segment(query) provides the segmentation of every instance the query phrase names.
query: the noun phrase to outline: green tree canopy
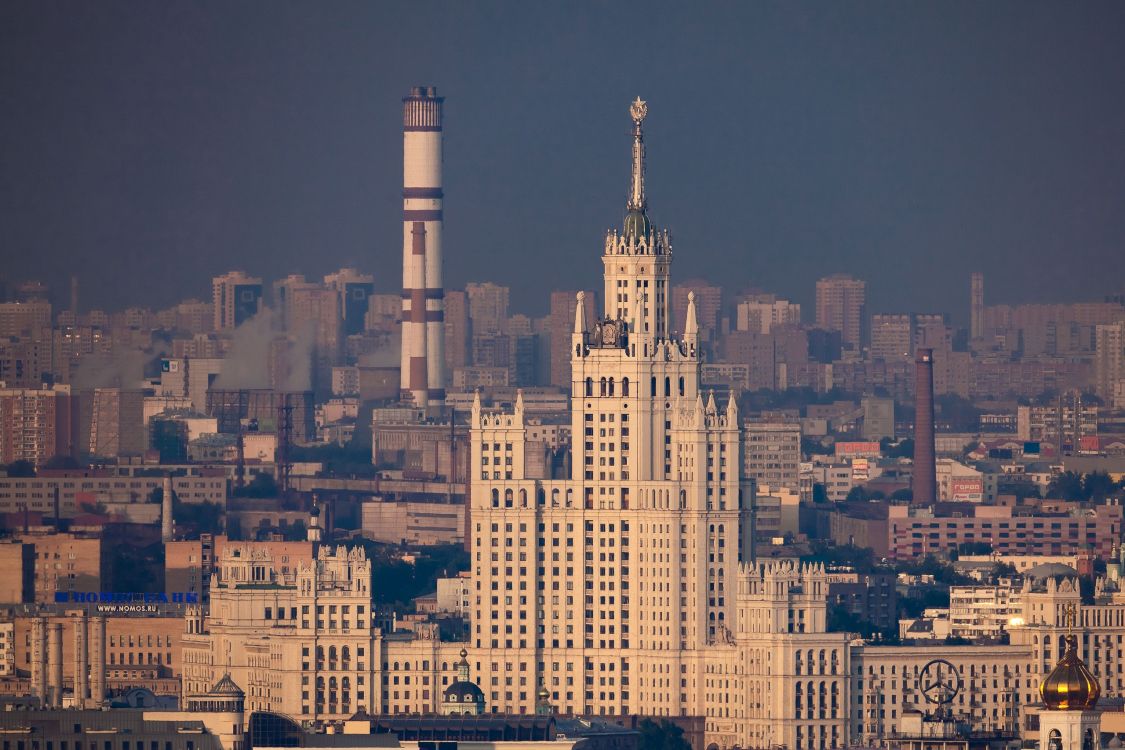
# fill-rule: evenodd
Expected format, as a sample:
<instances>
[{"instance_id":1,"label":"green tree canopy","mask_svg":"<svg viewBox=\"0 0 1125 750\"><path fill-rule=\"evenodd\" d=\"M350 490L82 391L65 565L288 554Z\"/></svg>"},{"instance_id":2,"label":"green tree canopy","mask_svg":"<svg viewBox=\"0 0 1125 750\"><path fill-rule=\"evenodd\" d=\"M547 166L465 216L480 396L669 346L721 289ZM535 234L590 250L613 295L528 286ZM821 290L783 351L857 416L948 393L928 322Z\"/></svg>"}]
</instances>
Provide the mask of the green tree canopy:
<instances>
[{"instance_id":1,"label":"green tree canopy","mask_svg":"<svg viewBox=\"0 0 1125 750\"><path fill-rule=\"evenodd\" d=\"M638 728L640 735L639 750L691 750L691 746L684 736L684 730L680 727L665 720L658 722L646 718L639 723Z\"/></svg>"}]
</instances>

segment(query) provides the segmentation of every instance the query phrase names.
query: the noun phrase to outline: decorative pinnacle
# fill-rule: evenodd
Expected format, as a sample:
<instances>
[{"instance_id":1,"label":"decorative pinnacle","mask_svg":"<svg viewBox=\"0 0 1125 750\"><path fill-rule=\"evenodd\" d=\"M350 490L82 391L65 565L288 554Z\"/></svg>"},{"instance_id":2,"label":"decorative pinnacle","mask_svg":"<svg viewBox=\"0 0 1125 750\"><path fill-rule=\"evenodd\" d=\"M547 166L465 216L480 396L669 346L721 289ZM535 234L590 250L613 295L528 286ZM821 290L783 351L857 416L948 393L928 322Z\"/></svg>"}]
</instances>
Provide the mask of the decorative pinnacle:
<instances>
[{"instance_id":1,"label":"decorative pinnacle","mask_svg":"<svg viewBox=\"0 0 1125 750\"><path fill-rule=\"evenodd\" d=\"M635 123L639 125L646 118L648 110L647 103L638 97L631 104L630 109L630 113Z\"/></svg>"},{"instance_id":2,"label":"decorative pinnacle","mask_svg":"<svg viewBox=\"0 0 1125 750\"><path fill-rule=\"evenodd\" d=\"M626 207L630 210L645 211L646 203L644 192L644 152L642 124L648 113L647 103L638 97L630 106L630 114L634 123L633 134L632 170L630 198Z\"/></svg>"}]
</instances>

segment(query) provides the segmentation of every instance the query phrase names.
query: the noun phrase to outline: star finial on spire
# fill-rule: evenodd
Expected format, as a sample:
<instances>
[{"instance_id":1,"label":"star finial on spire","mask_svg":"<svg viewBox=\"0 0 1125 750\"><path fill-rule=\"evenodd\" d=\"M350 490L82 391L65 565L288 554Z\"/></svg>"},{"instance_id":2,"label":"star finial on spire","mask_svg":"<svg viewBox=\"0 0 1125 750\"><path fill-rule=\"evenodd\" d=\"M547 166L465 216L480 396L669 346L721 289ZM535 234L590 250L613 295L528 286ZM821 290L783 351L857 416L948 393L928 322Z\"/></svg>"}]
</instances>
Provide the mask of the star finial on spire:
<instances>
[{"instance_id":1,"label":"star finial on spire","mask_svg":"<svg viewBox=\"0 0 1125 750\"><path fill-rule=\"evenodd\" d=\"M638 96L630 105L630 113L635 123L640 124L645 118L648 112L647 103Z\"/></svg>"}]
</instances>

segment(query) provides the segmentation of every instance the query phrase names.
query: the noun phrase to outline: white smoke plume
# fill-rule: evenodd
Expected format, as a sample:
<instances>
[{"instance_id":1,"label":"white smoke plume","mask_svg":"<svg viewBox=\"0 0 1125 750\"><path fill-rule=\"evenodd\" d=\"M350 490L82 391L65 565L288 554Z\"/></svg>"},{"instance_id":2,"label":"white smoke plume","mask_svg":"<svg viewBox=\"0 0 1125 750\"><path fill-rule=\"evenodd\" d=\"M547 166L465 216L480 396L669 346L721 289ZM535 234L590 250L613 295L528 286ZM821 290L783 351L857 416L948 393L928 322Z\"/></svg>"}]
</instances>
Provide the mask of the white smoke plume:
<instances>
[{"instance_id":1,"label":"white smoke plume","mask_svg":"<svg viewBox=\"0 0 1125 750\"><path fill-rule=\"evenodd\" d=\"M232 336L230 349L224 358L222 370L216 379L213 387L218 390L255 389L270 389L270 357L271 343L275 335L274 326L274 313L269 307L263 307L257 315L238 326Z\"/></svg>"}]
</instances>

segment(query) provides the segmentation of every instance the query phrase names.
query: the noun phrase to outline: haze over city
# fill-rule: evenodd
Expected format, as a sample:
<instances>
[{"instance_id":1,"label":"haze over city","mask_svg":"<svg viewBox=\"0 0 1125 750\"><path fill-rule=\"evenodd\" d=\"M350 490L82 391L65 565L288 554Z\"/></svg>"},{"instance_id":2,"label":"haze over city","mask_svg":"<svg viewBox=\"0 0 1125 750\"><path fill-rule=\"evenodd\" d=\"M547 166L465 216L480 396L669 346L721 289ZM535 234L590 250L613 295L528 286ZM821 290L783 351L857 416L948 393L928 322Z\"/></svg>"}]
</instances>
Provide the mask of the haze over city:
<instances>
[{"instance_id":1,"label":"haze over city","mask_svg":"<svg viewBox=\"0 0 1125 750\"><path fill-rule=\"evenodd\" d=\"M964 325L967 268L989 273L992 302L1073 301L1122 292L1121 278L1092 270L1119 260L1125 241L1124 51L1125 11L1119 3L1085 3L1081 14L1053 3L832 4L720 3L703 10L682 3L542 4L489 3L165 4L6 3L0 11L0 94L6 106L0 141L0 243L6 279L38 278L61 290L78 274L85 304L110 310L202 295L208 279L234 265L271 280L295 272L319 275L346 264L372 272L380 290L395 289L399 242L396 213L401 172L396 97L418 81L436 83L446 98L447 278L452 286L485 279L512 286L514 309L540 315L549 285L579 287L593 281L587 270L605 228L618 224L625 190L618 103L641 94L663 113L651 126L652 214L675 233L680 278L705 277L736 292L751 284L811 307L813 283L823 273L848 270L869 280L872 310L950 311Z\"/></svg>"},{"instance_id":2,"label":"haze over city","mask_svg":"<svg viewBox=\"0 0 1125 750\"><path fill-rule=\"evenodd\" d=\"M997 2L607 3L7 2L0 10L0 750L1114 750L1125 746L1125 258L1125 5Z\"/></svg>"}]
</instances>

